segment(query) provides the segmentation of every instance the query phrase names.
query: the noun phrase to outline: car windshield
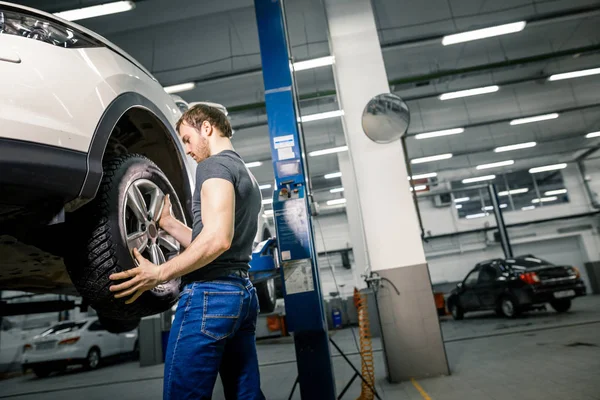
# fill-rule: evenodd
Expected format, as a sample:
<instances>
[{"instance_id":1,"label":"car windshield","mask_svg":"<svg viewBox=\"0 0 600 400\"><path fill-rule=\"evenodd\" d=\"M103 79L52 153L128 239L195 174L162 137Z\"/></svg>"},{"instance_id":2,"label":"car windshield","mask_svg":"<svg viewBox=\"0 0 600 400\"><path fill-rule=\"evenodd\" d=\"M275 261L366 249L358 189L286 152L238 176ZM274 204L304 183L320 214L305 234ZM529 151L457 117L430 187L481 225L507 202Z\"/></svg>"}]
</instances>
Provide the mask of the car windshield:
<instances>
[{"instance_id":1,"label":"car windshield","mask_svg":"<svg viewBox=\"0 0 600 400\"><path fill-rule=\"evenodd\" d=\"M506 262L511 268L521 270L547 265L554 265L546 260L531 256L521 257L514 259L507 259Z\"/></svg>"},{"instance_id":2,"label":"car windshield","mask_svg":"<svg viewBox=\"0 0 600 400\"><path fill-rule=\"evenodd\" d=\"M53 334L60 334L79 330L84 326L86 322L67 322L59 324L53 326L40 334L41 336L45 336Z\"/></svg>"}]
</instances>

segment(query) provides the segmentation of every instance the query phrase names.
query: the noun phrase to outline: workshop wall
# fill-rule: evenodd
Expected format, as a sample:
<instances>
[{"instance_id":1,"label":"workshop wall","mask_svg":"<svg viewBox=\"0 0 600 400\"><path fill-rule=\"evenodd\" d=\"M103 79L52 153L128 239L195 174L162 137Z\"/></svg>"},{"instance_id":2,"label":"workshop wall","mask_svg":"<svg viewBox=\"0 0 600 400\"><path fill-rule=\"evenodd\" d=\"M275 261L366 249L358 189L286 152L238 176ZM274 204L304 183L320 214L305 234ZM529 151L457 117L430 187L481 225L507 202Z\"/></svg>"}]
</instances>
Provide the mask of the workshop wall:
<instances>
[{"instance_id":1,"label":"workshop wall","mask_svg":"<svg viewBox=\"0 0 600 400\"><path fill-rule=\"evenodd\" d=\"M585 281L589 284L583 263L600 259L600 238L598 231L600 224L600 216L590 216L580 218L555 221L508 229L515 254L530 253L556 263L568 263L579 267ZM493 232L493 231L450 236L429 240L424 246L429 266L432 283L437 284L462 280L466 274L477 262L503 256L502 249ZM545 219L593 212L584 184L575 164L570 164L562 172L564 183L569 195L569 203L544 206L530 211L514 211L504 213L505 221L508 225L519 222L539 221ZM439 208L435 207L431 198L421 198L419 204L426 235L439 235L463 232L495 225L494 215L473 220L459 219L454 206ZM317 235L317 248L330 250L351 247L349 236L346 213L316 217L322 228L322 236L318 229L319 224L314 224ZM600 192L600 158L586 161L586 176L591 189ZM402 244L398 243L398 251L402 251Z\"/></svg>"}]
</instances>

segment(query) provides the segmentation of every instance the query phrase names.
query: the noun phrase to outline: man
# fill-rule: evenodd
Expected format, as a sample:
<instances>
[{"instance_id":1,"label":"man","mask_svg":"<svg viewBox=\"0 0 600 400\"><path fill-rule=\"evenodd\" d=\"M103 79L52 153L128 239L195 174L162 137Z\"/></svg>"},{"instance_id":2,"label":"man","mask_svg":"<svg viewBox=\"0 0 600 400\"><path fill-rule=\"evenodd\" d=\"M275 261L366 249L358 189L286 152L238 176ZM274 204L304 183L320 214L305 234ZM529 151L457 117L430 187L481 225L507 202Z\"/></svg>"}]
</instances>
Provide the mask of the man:
<instances>
[{"instance_id":1,"label":"man","mask_svg":"<svg viewBox=\"0 0 600 400\"><path fill-rule=\"evenodd\" d=\"M131 296L125 303L134 302L144 291L152 289L161 282L180 277L185 285L176 312L169 338L164 371L164 399L210 399L219 372L227 399L264 399L261 389L255 342L255 329L258 312L258 298L247 273L262 200L258 184L239 155L234 151L231 141L232 129L224 113L208 105L196 105L185 112L177 124L177 131L189 154L198 164L196 174L196 186L193 198L193 230L171 216L169 198L166 198L158 224L186 248L181 254L158 267L146 259L135 249L134 254L139 266L133 269L111 275L109 279L127 281L111 286L116 298Z\"/></svg>"}]
</instances>

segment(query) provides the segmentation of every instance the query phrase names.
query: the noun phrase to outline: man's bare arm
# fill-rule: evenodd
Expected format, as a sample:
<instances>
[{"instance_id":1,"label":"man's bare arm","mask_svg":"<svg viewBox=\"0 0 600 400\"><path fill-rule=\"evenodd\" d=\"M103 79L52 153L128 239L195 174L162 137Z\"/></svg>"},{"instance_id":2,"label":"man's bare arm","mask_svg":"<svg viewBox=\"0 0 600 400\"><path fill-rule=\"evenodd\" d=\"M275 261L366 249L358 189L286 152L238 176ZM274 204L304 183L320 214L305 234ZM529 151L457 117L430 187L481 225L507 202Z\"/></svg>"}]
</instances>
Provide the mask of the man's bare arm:
<instances>
[{"instance_id":1,"label":"man's bare arm","mask_svg":"<svg viewBox=\"0 0 600 400\"><path fill-rule=\"evenodd\" d=\"M202 186L201 195L201 209L203 228L200 234L192 241L184 252L167 262L161 265L160 282L168 281L182 276L205 266L213 261L230 248L234 232L235 208L235 194L233 184L225 179L213 178L205 181ZM173 236L183 244L175 235L183 232L183 228L175 228ZM169 230L165 228L170 234Z\"/></svg>"},{"instance_id":2,"label":"man's bare arm","mask_svg":"<svg viewBox=\"0 0 600 400\"><path fill-rule=\"evenodd\" d=\"M172 217L169 218L160 222L160 227L173 237L185 248L189 247L191 243L192 239L192 229L190 228L182 222Z\"/></svg>"}]
</instances>

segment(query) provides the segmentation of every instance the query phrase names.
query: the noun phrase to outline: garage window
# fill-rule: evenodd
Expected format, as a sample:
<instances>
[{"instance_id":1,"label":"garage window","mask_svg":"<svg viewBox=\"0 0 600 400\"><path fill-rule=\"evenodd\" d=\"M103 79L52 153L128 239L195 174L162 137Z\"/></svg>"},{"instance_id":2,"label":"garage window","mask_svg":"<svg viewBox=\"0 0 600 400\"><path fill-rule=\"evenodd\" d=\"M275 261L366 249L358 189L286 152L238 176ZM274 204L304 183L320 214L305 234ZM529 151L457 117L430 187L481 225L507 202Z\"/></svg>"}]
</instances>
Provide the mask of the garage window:
<instances>
[{"instance_id":1,"label":"garage window","mask_svg":"<svg viewBox=\"0 0 600 400\"><path fill-rule=\"evenodd\" d=\"M562 174L560 170L531 174L527 169L506 173L495 173L496 177L492 182L496 184L499 197L499 204L504 212L519 211L526 211L536 208L568 203L569 199ZM484 217L493 213L492 203L486 187L473 188L473 186L482 186L482 183L464 184L460 180L450 182L454 198L454 205L459 218L464 219L470 219Z\"/></svg>"}]
</instances>

